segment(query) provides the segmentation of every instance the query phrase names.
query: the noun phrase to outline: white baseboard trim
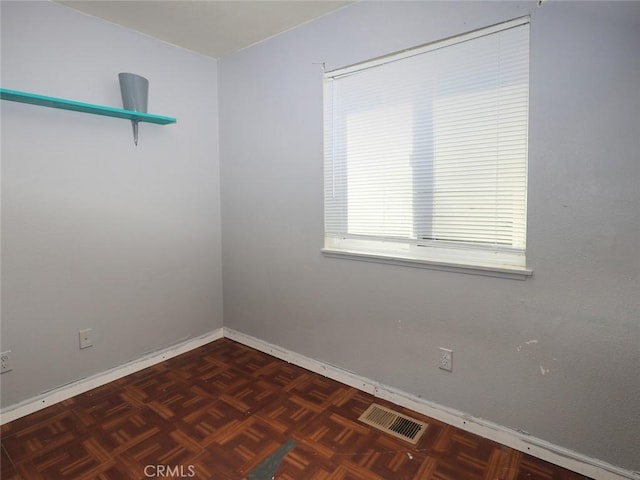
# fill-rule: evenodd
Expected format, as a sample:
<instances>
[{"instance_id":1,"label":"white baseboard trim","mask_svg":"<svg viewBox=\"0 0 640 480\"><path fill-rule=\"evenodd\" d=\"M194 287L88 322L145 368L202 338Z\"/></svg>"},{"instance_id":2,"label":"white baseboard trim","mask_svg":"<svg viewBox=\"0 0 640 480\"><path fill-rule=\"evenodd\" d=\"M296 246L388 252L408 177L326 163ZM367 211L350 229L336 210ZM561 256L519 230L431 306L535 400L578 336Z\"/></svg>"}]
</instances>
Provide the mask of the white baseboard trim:
<instances>
[{"instance_id":1,"label":"white baseboard trim","mask_svg":"<svg viewBox=\"0 0 640 480\"><path fill-rule=\"evenodd\" d=\"M136 360L89 377L78 380L43 393L37 396L0 410L0 425L17 419L52 405L108 383L194 349L223 337L223 328L218 329L160 350L152 352Z\"/></svg>"},{"instance_id":2,"label":"white baseboard trim","mask_svg":"<svg viewBox=\"0 0 640 480\"><path fill-rule=\"evenodd\" d=\"M376 396L464 430L478 435L597 480L640 480L640 472L633 472L581 454L480 418L473 417L456 410L433 403L319 360L313 359L227 327L223 327L164 349L150 353L136 360L103 372L54 389L0 411L0 425L14 420L151 366L219 339L225 337L273 356Z\"/></svg>"},{"instance_id":3,"label":"white baseboard trim","mask_svg":"<svg viewBox=\"0 0 640 480\"><path fill-rule=\"evenodd\" d=\"M483 419L470 416L459 411L430 402L394 388L318 360L313 359L229 328L223 327L225 337L288 362L358 389L461 429L491 440L594 479L603 480L640 479L640 472L633 472L584 455Z\"/></svg>"}]
</instances>

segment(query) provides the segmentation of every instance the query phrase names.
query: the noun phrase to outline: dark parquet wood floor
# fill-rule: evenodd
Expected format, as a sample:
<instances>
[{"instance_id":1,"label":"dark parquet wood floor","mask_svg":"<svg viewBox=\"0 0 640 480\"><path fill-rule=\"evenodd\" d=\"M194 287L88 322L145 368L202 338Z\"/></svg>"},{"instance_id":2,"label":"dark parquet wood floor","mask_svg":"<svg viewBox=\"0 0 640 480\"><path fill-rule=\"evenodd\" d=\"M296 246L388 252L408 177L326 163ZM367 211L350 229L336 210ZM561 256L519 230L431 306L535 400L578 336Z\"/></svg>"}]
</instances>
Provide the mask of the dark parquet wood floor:
<instances>
[{"instance_id":1,"label":"dark parquet wood floor","mask_svg":"<svg viewBox=\"0 0 640 480\"><path fill-rule=\"evenodd\" d=\"M399 480L403 479L438 480L584 480L581 476L506 447L380 400L355 389L287 363L227 339L222 339L2 426L2 480L51 479L55 480L177 478L239 480L244 478L289 440L295 441L295 446L286 454L275 475L276 480ZM416 447L365 425L356 419L374 401L430 423Z\"/></svg>"}]
</instances>

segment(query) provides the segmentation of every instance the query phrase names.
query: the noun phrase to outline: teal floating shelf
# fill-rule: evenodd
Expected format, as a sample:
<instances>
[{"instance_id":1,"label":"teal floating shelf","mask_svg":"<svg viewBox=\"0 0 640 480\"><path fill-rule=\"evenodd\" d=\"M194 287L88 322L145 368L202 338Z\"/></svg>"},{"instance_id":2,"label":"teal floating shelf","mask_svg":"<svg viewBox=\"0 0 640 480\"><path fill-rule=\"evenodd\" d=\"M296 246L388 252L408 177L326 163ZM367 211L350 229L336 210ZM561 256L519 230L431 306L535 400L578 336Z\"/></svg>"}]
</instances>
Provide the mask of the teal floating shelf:
<instances>
[{"instance_id":1,"label":"teal floating shelf","mask_svg":"<svg viewBox=\"0 0 640 480\"><path fill-rule=\"evenodd\" d=\"M0 99L5 100L41 106L68 110L92 114L112 117L163 125L176 123L176 118L127 110L104 106L91 104L64 99L0 88Z\"/></svg>"}]
</instances>

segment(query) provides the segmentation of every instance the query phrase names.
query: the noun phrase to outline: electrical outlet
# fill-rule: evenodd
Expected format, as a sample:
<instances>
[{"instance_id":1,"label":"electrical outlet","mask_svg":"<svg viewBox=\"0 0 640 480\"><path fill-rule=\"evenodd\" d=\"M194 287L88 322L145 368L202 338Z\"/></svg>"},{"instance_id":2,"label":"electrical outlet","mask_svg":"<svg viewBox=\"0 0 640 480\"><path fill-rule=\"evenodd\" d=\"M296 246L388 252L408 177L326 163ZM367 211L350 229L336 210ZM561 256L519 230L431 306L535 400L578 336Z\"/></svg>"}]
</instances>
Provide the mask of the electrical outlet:
<instances>
[{"instance_id":1,"label":"electrical outlet","mask_svg":"<svg viewBox=\"0 0 640 480\"><path fill-rule=\"evenodd\" d=\"M79 331L79 348L82 349L90 347L93 345L92 340L92 329L86 329Z\"/></svg>"},{"instance_id":2,"label":"electrical outlet","mask_svg":"<svg viewBox=\"0 0 640 480\"><path fill-rule=\"evenodd\" d=\"M439 368L446 371L452 372L452 368L453 352L451 349L440 347Z\"/></svg>"},{"instance_id":3,"label":"electrical outlet","mask_svg":"<svg viewBox=\"0 0 640 480\"><path fill-rule=\"evenodd\" d=\"M0 353L0 373L4 373L12 370L13 369L11 359L11 351L8 351Z\"/></svg>"}]
</instances>

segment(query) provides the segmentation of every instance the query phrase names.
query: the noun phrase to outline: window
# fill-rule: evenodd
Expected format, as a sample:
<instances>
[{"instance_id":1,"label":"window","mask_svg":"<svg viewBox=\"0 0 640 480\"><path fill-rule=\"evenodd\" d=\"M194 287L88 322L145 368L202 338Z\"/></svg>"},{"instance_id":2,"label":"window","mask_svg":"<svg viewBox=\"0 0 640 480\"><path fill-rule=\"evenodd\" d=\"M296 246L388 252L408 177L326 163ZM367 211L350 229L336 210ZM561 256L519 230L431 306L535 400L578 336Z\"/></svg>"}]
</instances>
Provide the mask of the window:
<instances>
[{"instance_id":1,"label":"window","mask_svg":"<svg viewBox=\"0 0 640 480\"><path fill-rule=\"evenodd\" d=\"M526 212L529 62L529 22L524 18L354 66L326 73L324 81L325 146L325 253L435 265L469 266L476 269L526 272Z\"/></svg>"}]
</instances>

